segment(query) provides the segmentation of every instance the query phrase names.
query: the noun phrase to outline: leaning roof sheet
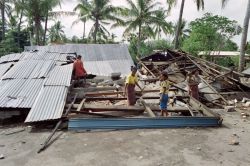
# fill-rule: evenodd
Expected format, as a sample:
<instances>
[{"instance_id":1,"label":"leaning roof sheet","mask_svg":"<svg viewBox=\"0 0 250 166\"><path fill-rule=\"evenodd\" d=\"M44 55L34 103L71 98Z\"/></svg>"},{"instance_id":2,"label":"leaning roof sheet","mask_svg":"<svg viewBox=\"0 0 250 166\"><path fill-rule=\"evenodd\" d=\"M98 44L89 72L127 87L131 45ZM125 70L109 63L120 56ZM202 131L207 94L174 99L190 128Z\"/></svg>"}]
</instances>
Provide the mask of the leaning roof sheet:
<instances>
[{"instance_id":1,"label":"leaning roof sheet","mask_svg":"<svg viewBox=\"0 0 250 166\"><path fill-rule=\"evenodd\" d=\"M37 78L42 78L46 77L50 70L54 67L55 63L54 61L50 61L34 60L24 60L18 62L1 78L4 79L18 79Z\"/></svg>"},{"instance_id":2,"label":"leaning roof sheet","mask_svg":"<svg viewBox=\"0 0 250 166\"><path fill-rule=\"evenodd\" d=\"M11 66L13 63L3 63L5 64L0 64L0 80L1 78Z\"/></svg>"},{"instance_id":3,"label":"leaning roof sheet","mask_svg":"<svg viewBox=\"0 0 250 166\"><path fill-rule=\"evenodd\" d=\"M121 44L67 44L63 45L43 46L32 46L26 47L26 50L35 50L55 52L66 53L76 53L80 55L82 55L83 62L86 69L88 73L97 75L106 76L110 76L111 73L121 72L122 76L127 75L130 71L130 66L134 65L134 64L128 50L127 45Z\"/></svg>"},{"instance_id":4,"label":"leaning roof sheet","mask_svg":"<svg viewBox=\"0 0 250 166\"><path fill-rule=\"evenodd\" d=\"M1 88L0 89L0 108L31 108L38 94L42 87L44 80L45 79L14 79L12 80L2 80L0 84Z\"/></svg>"},{"instance_id":5,"label":"leaning roof sheet","mask_svg":"<svg viewBox=\"0 0 250 166\"><path fill-rule=\"evenodd\" d=\"M0 63L9 62L13 61L17 61L21 59L22 58L22 54L18 53L13 53L15 54L10 54L0 57Z\"/></svg>"},{"instance_id":6,"label":"leaning roof sheet","mask_svg":"<svg viewBox=\"0 0 250 166\"><path fill-rule=\"evenodd\" d=\"M87 61L99 61L112 60L116 60L127 59L132 61L131 57L128 50L127 45L123 44L64 44L66 45L61 45L41 46L28 46L24 48L29 51L33 50L46 51L52 52L67 53L76 53L82 55L84 60Z\"/></svg>"},{"instance_id":7,"label":"leaning roof sheet","mask_svg":"<svg viewBox=\"0 0 250 166\"><path fill-rule=\"evenodd\" d=\"M32 52L24 52L23 51L21 60L46 60L63 61L67 61L67 58L68 54L61 54L57 52L53 52L41 51L36 51Z\"/></svg>"},{"instance_id":8,"label":"leaning roof sheet","mask_svg":"<svg viewBox=\"0 0 250 166\"><path fill-rule=\"evenodd\" d=\"M61 118L64 108L66 102L67 90L68 92L67 87L63 86L45 86L40 93L38 97L30 111L25 121L26 122L36 122L40 121L57 119Z\"/></svg>"},{"instance_id":9,"label":"leaning roof sheet","mask_svg":"<svg viewBox=\"0 0 250 166\"><path fill-rule=\"evenodd\" d=\"M72 75L73 68L73 64L68 64L70 65L57 66L51 71L48 77L45 82L45 85L56 86L70 86L71 79Z\"/></svg>"}]
</instances>

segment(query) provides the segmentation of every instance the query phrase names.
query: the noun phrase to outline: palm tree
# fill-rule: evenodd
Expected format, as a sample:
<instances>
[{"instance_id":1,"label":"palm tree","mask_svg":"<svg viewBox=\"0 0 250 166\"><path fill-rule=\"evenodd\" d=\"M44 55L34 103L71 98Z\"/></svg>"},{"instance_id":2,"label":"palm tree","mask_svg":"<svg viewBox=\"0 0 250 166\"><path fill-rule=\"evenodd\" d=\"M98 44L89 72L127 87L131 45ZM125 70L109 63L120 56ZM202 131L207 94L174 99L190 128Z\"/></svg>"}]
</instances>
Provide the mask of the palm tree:
<instances>
[{"instance_id":1,"label":"palm tree","mask_svg":"<svg viewBox=\"0 0 250 166\"><path fill-rule=\"evenodd\" d=\"M189 35L191 32L191 30L186 28L187 24L187 21L183 19L181 22L181 26L178 40L179 44L181 45L181 44L185 39L189 37ZM174 25L175 29L176 29L178 25L178 23L176 23L175 27Z\"/></svg>"},{"instance_id":2,"label":"palm tree","mask_svg":"<svg viewBox=\"0 0 250 166\"><path fill-rule=\"evenodd\" d=\"M153 28L154 28L154 32L155 34L154 39L157 35L158 41L159 39L162 31L165 35L170 34L174 33L173 32L173 26L171 22L166 22L167 15L166 14L167 12L162 8L161 8L156 11L155 15L157 19Z\"/></svg>"},{"instance_id":3,"label":"palm tree","mask_svg":"<svg viewBox=\"0 0 250 166\"><path fill-rule=\"evenodd\" d=\"M77 11L79 11L79 18L75 21L73 22L72 26L73 26L79 23L80 21L83 22L84 26L83 29L83 39L85 38L86 30L86 24L87 18L85 17L83 17L86 13L87 15L86 11L83 6L87 5L85 6L87 6L88 2L87 0L79 0L79 4L74 8L75 13Z\"/></svg>"},{"instance_id":4,"label":"palm tree","mask_svg":"<svg viewBox=\"0 0 250 166\"><path fill-rule=\"evenodd\" d=\"M105 25L109 25L110 23L106 21L116 21L120 22L121 20L115 16L115 14L120 8L112 6L110 3L110 0L92 0L89 2L82 0L78 1L80 2L75 8L75 9L80 11L79 17L77 21L76 19L76 22L83 21L87 20L86 21L90 20L94 22L94 23L90 31L89 36L92 36L95 44L97 41L97 37L100 36L104 37L109 35L108 31L105 27Z\"/></svg>"},{"instance_id":5,"label":"palm tree","mask_svg":"<svg viewBox=\"0 0 250 166\"><path fill-rule=\"evenodd\" d=\"M2 37L2 41L5 37L5 33L6 21L5 15L7 12L7 16L11 8L10 3L9 5L10 1L8 0L0 0L0 5L1 15L2 19L1 17L2 23L2 35L1 33Z\"/></svg>"},{"instance_id":6,"label":"palm tree","mask_svg":"<svg viewBox=\"0 0 250 166\"><path fill-rule=\"evenodd\" d=\"M43 38L43 45L45 45L46 41L47 26L49 15L50 11L51 12L53 8L59 5L60 5L61 0L45 0L42 5L44 6L42 6L45 12L45 26Z\"/></svg>"},{"instance_id":7,"label":"palm tree","mask_svg":"<svg viewBox=\"0 0 250 166\"><path fill-rule=\"evenodd\" d=\"M124 10L120 13L122 17L123 16L127 19L124 21L119 22L115 23L112 27L125 26L126 28L124 32L124 36L126 36L130 34L130 32L139 30L138 31L138 41L137 52L139 56L140 54L140 46L143 35L143 34L148 33L154 35L152 25L159 24L160 22L156 15L158 11L156 8L158 6L159 2L154 2L154 0L136 0L135 4L132 0L126 0L129 6L128 8L124 8Z\"/></svg>"},{"instance_id":8,"label":"palm tree","mask_svg":"<svg viewBox=\"0 0 250 166\"><path fill-rule=\"evenodd\" d=\"M181 26L182 17L184 8L185 0L182 0L181 5L179 16L178 22L175 35L175 41L174 48L177 49L178 49L179 45L178 39L179 39L180 32ZM195 0L195 2L197 6L197 10L201 10L200 9L204 10L204 0ZM170 10L172 6L176 4L177 0L167 0L167 3L169 4L169 8Z\"/></svg>"},{"instance_id":9,"label":"palm tree","mask_svg":"<svg viewBox=\"0 0 250 166\"><path fill-rule=\"evenodd\" d=\"M63 27L60 21L58 21L50 28L49 33L49 37L51 42L58 42L62 41L65 35L63 30L64 26Z\"/></svg>"},{"instance_id":10,"label":"palm tree","mask_svg":"<svg viewBox=\"0 0 250 166\"><path fill-rule=\"evenodd\" d=\"M244 20L243 27L241 42L240 49L240 54L239 69L240 72L244 70L245 64L245 56L247 41L247 37L249 24L250 14L250 0L248 0L248 3L246 13Z\"/></svg>"}]
</instances>

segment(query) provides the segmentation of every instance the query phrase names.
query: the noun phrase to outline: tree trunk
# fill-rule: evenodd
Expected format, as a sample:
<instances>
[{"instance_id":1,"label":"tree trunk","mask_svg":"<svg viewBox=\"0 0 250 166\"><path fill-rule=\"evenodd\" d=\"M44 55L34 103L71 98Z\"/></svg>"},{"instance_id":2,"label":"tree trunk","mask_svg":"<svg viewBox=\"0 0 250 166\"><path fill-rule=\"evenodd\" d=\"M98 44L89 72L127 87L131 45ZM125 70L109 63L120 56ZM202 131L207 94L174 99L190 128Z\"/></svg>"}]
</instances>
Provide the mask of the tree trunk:
<instances>
[{"instance_id":1,"label":"tree trunk","mask_svg":"<svg viewBox=\"0 0 250 166\"><path fill-rule=\"evenodd\" d=\"M2 0L1 9L2 23L2 40L6 39L5 38L5 0Z\"/></svg>"},{"instance_id":2,"label":"tree trunk","mask_svg":"<svg viewBox=\"0 0 250 166\"><path fill-rule=\"evenodd\" d=\"M96 19L95 25L94 38L94 42L96 45L97 41L97 34L99 26L99 21L97 17Z\"/></svg>"},{"instance_id":3,"label":"tree trunk","mask_svg":"<svg viewBox=\"0 0 250 166\"><path fill-rule=\"evenodd\" d=\"M141 55L140 53L141 39L141 24L139 24L139 28L138 37L137 50L138 57L142 56Z\"/></svg>"},{"instance_id":4,"label":"tree trunk","mask_svg":"<svg viewBox=\"0 0 250 166\"><path fill-rule=\"evenodd\" d=\"M36 41L36 45L40 45L40 37L39 28L40 22L39 18L35 17L35 27Z\"/></svg>"},{"instance_id":5,"label":"tree trunk","mask_svg":"<svg viewBox=\"0 0 250 166\"><path fill-rule=\"evenodd\" d=\"M179 16L178 22L176 30L175 39L175 43L174 48L177 49L178 49L179 45L179 41L177 40L179 40L180 30L181 30L182 18L184 8L185 0L182 0L181 5Z\"/></svg>"},{"instance_id":6,"label":"tree trunk","mask_svg":"<svg viewBox=\"0 0 250 166\"><path fill-rule=\"evenodd\" d=\"M47 31L48 17L48 12L50 11L47 11L45 21L45 26L43 40L43 45L47 44L46 43L46 35Z\"/></svg>"},{"instance_id":7,"label":"tree trunk","mask_svg":"<svg viewBox=\"0 0 250 166\"><path fill-rule=\"evenodd\" d=\"M18 38L18 47L21 48L20 41L20 37L21 27L23 15L23 10L22 8L21 12L18 25L18 30L17 34Z\"/></svg>"},{"instance_id":8,"label":"tree trunk","mask_svg":"<svg viewBox=\"0 0 250 166\"><path fill-rule=\"evenodd\" d=\"M85 27L86 25L86 21L82 22L84 23L83 32L83 41L85 38L85 32L86 34L85 30L86 31Z\"/></svg>"},{"instance_id":9,"label":"tree trunk","mask_svg":"<svg viewBox=\"0 0 250 166\"><path fill-rule=\"evenodd\" d=\"M250 0L248 0L248 2L246 14L244 20L243 29L241 41L240 50L240 55L239 68L239 72L243 71L245 66L245 56L246 46L247 38L248 30L250 15Z\"/></svg>"}]
</instances>

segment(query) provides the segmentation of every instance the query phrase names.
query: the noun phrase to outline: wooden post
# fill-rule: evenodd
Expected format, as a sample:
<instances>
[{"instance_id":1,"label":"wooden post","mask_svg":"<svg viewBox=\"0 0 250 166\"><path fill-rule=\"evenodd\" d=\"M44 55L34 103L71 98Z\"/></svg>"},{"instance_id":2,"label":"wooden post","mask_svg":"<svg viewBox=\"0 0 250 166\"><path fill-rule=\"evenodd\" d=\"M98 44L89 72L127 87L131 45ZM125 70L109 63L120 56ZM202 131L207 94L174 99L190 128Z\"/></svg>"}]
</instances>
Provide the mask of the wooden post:
<instances>
[{"instance_id":1,"label":"wooden post","mask_svg":"<svg viewBox=\"0 0 250 166\"><path fill-rule=\"evenodd\" d=\"M218 92L217 91L217 90L212 87L206 80L201 77L200 77L203 82L210 88L211 88L211 90L215 92L215 93L221 97L221 99L226 103L224 104L228 104L226 99Z\"/></svg>"},{"instance_id":2,"label":"wooden post","mask_svg":"<svg viewBox=\"0 0 250 166\"><path fill-rule=\"evenodd\" d=\"M141 97L140 100L143 105L145 109L148 113L150 117L156 117L156 116L151 109Z\"/></svg>"}]
</instances>

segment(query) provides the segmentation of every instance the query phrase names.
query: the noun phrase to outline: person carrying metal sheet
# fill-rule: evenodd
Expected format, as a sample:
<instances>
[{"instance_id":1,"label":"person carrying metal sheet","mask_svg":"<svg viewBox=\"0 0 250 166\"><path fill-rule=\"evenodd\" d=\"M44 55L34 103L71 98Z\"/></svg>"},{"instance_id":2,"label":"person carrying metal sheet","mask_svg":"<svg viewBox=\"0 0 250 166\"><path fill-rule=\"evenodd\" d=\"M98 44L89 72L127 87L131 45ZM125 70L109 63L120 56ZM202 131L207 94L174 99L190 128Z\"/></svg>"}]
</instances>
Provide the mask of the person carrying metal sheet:
<instances>
[{"instance_id":1,"label":"person carrying metal sheet","mask_svg":"<svg viewBox=\"0 0 250 166\"><path fill-rule=\"evenodd\" d=\"M198 86L201 81L200 82L199 74L199 70L197 69L189 73L187 78L188 88L189 95L196 99L197 100L199 100L199 91Z\"/></svg>"},{"instance_id":2,"label":"person carrying metal sheet","mask_svg":"<svg viewBox=\"0 0 250 166\"><path fill-rule=\"evenodd\" d=\"M80 79L84 79L85 84L86 83L86 79L87 73L83 65L83 63L81 59L81 55L78 55L76 60L74 61L73 70L73 75L75 80L77 80L77 84L79 84L80 80Z\"/></svg>"},{"instance_id":3,"label":"person carrying metal sheet","mask_svg":"<svg viewBox=\"0 0 250 166\"><path fill-rule=\"evenodd\" d=\"M168 73L165 71L164 70L161 74L160 79L160 102L161 116L167 117L169 115L167 109L168 101L169 97L168 95L170 87L172 84L168 79Z\"/></svg>"},{"instance_id":4,"label":"person carrying metal sheet","mask_svg":"<svg viewBox=\"0 0 250 166\"><path fill-rule=\"evenodd\" d=\"M136 86L138 86L141 90L141 91L143 90L138 83L138 79L136 75L137 69L136 67L132 66L131 67L131 74L128 75L126 79L125 86L125 96L127 96L127 102L128 106L132 106L135 105L136 101L135 85Z\"/></svg>"}]
</instances>

